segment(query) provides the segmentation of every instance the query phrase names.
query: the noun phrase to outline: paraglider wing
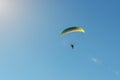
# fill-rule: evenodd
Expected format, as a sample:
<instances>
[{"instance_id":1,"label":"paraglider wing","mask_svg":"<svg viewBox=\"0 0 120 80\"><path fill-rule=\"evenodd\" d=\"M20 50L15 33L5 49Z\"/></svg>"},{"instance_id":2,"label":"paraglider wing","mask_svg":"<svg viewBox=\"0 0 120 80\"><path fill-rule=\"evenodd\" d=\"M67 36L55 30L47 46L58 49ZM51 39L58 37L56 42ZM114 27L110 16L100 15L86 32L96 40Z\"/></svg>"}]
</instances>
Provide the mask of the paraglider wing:
<instances>
[{"instance_id":1,"label":"paraglider wing","mask_svg":"<svg viewBox=\"0 0 120 80\"><path fill-rule=\"evenodd\" d=\"M85 32L85 30L81 27L71 27L69 28L68 28L64 30L63 31L61 34L63 36L66 34L73 32Z\"/></svg>"}]
</instances>

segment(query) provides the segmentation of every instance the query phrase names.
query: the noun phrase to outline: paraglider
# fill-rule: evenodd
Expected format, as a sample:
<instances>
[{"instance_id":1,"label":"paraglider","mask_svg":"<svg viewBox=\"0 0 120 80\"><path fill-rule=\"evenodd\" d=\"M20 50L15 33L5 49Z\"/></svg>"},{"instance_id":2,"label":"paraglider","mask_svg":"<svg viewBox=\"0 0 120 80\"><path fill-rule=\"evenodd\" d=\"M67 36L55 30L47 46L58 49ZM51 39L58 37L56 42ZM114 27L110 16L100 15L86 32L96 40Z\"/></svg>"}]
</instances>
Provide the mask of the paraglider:
<instances>
[{"instance_id":1,"label":"paraglider","mask_svg":"<svg viewBox=\"0 0 120 80\"><path fill-rule=\"evenodd\" d=\"M81 27L76 27L78 26L74 27L70 27L65 29L61 32L62 37L63 36L70 33L74 32L78 32L83 33L86 31ZM70 44L71 48L74 49L74 45L72 44Z\"/></svg>"},{"instance_id":2,"label":"paraglider","mask_svg":"<svg viewBox=\"0 0 120 80\"><path fill-rule=\"evenodd\" d=\"M72 44L70 45L72 49L74 49L74 45Z\"/></svg>"}]
</instances>

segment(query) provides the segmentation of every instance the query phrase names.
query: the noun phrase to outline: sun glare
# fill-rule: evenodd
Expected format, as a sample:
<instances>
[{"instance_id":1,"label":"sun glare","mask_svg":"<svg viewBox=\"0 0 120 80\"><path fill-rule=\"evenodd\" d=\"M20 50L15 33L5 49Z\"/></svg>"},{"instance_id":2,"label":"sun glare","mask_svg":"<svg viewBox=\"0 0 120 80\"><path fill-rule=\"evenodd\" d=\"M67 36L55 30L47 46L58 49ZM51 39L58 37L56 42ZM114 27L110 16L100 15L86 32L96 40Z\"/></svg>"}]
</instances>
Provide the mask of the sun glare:
<instances>
[{"instance_id":1,"label":"sun glare","mask_svg":"<svg viewBox=\"0 0 120 80\"><path fill-rule=\"evenodd\" d=\"M20 19L21 20L23 16L24 11L25 13L24 9L25 8L23 3L22 5L23 0L17 1L19 0L0 0L0 31L10 30L8 29L12 28L14 28L9 25L14 25L18 23Z\"/></svg>"},{"instance_id":2,"label":"sun glare","mask_svg":"<svg viewBox=\"0 0 120 80\"><path fill-rule=\"evenodd\" d=\"M7 18L12 16L12 13L14 9L14 5L11 0L0 0L0 19L5 20L3 19L7 19Z\"/></svg>"}]
</instances>

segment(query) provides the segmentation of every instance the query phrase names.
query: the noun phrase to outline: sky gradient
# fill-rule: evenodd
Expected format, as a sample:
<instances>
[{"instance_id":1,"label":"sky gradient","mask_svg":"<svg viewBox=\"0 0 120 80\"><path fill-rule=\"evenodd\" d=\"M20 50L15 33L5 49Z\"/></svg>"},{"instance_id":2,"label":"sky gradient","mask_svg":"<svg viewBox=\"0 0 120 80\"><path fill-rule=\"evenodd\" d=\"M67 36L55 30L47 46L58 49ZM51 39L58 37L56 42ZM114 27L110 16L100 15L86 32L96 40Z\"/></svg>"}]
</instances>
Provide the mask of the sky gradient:
<instances>
[{"instance_id":1,"label":"sky gradient","mask_svg":"<svg viewBox=\"0 0 120 80\"><path fill-rule=\"evenodd\" d=\"M0 64L0 80L120 80L120 51L120 40L119 33L120 25L120 1L116 0L77 0L0 0L1 4L3 1L4 6L0 6ZM86 30L85 34L77 33L70 34L63 37L61 37L61 33L64 29L73 26L82 26ZM75 49L71 49L70 44L75 43ZM7 4L9 4L9 6L5 8L3 7ZM7 14L3 16L3 13Z\"/></svg>"}]
</instances>

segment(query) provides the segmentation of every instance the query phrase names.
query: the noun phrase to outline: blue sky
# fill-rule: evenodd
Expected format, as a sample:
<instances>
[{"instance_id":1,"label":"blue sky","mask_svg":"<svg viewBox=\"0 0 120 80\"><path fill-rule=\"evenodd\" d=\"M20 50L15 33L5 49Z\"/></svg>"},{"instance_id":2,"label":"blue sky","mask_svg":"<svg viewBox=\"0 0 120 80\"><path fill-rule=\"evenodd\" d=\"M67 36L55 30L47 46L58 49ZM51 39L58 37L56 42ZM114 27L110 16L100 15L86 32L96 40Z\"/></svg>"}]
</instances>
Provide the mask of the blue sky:
<instances>
[{"instance_id":1,"label":"blue sky","mask_svg":"<svg viewBox=\"0 0 120 80\"><path fill-rule=\"evenodd\" d=\"M39 0L35 0L31 1L27 0L21 1L13 0L14 5L15 9L10 11L13 13L8 15L9 11L8 9L7 15L4 16L1 14L2 18L0 20L0 59L0 79L3 80L120 80L120 60L119 56L120 51L119 46L120 48L119 26L120 26L119 22L120 18L119 13L120 15L120 4L119 6L120 1L116 0L77 0ZM72 26L81 26L85 28L86 32L85 34L75 33L67 35L62 38L60 34L62 30ZM76 45L74 50L69 47L72 42ZM5 9L0 8L0 14ZM12 0L5 0L8 1L12 2Z\"/></svg>"}]
</instances>

